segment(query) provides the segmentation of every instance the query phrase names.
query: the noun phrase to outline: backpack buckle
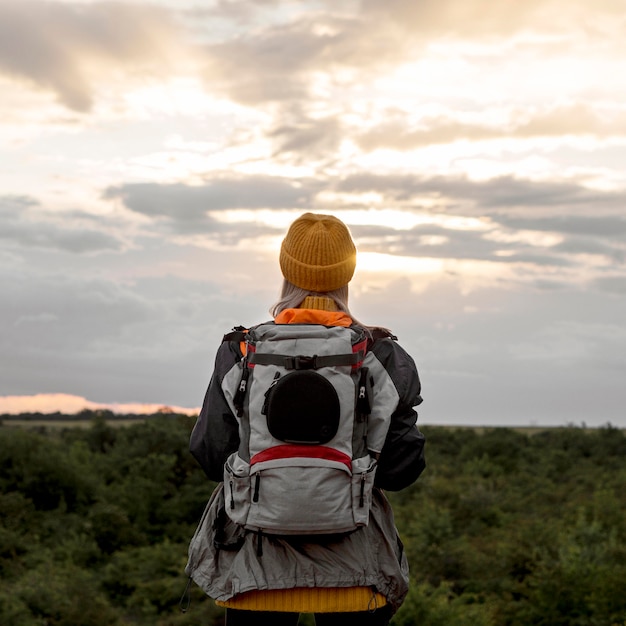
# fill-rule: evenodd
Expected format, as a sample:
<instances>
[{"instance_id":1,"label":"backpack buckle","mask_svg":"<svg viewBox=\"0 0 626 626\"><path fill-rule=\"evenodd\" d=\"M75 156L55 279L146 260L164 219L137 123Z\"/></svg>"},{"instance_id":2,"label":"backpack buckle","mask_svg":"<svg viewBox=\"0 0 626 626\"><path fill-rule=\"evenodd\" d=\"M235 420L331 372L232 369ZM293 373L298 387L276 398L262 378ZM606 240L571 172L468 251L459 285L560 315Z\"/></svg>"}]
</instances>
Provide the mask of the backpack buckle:
<instances>
[{"instance_id":1,"label":"backpack buckle","mask_svg":"<svg viewBox=\"0 0 626 626\"><path fill-rule=\"evenodd\" d=\"M313 369L317 369L317 355L312 356L300 355L290 357L285 357L285 363L284 365L286 369L305 370Z\"/></svg>"}]
</instances>

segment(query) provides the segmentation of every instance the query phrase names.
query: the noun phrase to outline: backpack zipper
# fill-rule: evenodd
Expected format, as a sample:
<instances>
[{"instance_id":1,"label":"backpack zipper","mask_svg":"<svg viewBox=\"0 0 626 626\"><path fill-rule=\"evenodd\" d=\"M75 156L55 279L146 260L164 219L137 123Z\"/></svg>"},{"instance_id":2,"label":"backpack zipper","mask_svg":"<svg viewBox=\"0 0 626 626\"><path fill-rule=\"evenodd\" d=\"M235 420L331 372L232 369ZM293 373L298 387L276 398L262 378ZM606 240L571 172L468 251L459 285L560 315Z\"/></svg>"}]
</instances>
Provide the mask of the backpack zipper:
<instances>
[{"instance_id":1,"label":"backpack zipper","mask_svg":"<svg viewBox=\"0 0 626 626\"><path fill-rule=\"evenodd\" d=\"M364 494L366 477L364 472L361 476L360 495L359 502L359 506L360 508L364 507Z\"/></svg>"},{"instance_id":2,"label":"backpack zipper","mask_svg":"<svg viewBox=\"0 0 626 626\"><path fill-rule=\"evenodd\" d=\"M254 491L252 501L256 503L259 501L260 476L260 472L256 472L255 476Z\"/></svg>"}]
</instances>

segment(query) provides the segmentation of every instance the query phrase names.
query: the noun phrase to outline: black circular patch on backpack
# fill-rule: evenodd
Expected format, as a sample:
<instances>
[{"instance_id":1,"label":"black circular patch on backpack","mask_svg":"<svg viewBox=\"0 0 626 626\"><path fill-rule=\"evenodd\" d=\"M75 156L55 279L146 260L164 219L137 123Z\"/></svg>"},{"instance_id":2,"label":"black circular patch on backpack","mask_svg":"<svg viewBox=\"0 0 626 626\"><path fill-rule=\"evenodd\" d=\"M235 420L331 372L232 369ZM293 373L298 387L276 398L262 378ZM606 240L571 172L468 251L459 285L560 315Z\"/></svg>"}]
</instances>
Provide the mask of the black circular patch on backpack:
<instances>
[{"instance_id":1,"label":"black circular patch on backpack","mask_svg":"<svg viewBox=\"0 0 626 626\"><path fill-rule=\"evenodd\" d=\"M316 371L305 370L290 373L283 377L277 379L268 392L266 413L268 429L272 436L286 443L320 445L328 442L337 434L340 418L340 403L336 390L330 381Z\"/></svg>"}]
</instances>

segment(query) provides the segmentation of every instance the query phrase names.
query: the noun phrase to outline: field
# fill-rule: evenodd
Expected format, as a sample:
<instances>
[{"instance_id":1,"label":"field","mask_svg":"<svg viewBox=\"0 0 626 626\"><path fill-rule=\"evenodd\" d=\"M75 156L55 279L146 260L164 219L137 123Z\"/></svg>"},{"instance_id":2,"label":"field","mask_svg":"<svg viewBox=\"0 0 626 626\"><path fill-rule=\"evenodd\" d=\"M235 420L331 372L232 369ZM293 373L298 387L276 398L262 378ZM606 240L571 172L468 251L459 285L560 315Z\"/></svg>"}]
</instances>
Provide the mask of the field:
<instances>
[{"instance_id":1,"label":"field","mask_svg":"<svg viewBox=\"0 0 626 626\"><path fill-rule=\"evenodd\" d=\"M392 626L626 626L626 437L623 430L608 426L601 428L472 428L425 426L427 467L419 481L402 492L388 493L411 568L411 588L402 609L394 616ZM190 609L183 613L178 605L187 581L184 573L187 547L214 484L207 480L188 452L188 438L195 418L183 415L117 416L95 413L77 419L5 418L0 425L0 624L24 626L129 626L222 626L224 612L192 585ZM301 624L311 624L311 616L303 616Z\"/></svg>"}]
</instances>

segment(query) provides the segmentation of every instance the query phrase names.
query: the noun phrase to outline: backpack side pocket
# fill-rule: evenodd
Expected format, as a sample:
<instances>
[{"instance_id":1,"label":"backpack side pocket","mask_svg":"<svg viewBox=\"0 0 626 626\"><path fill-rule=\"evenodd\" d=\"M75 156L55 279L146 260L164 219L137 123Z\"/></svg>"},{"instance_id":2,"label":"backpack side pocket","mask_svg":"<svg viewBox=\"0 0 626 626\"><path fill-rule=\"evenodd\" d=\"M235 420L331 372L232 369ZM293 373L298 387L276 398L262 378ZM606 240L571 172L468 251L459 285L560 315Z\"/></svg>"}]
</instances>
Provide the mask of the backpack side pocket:
<instances>
[{"instance_id":1,"label":"backpack side pocket","mask_svg":"<svg viewBox=\"0 0 626 626\"><path fill-rule=\"evenodd\" d=\"M229 456L224 466L224 499L226 513L232 521L242 526L246 525L250 507L250 468L249 464L242 460L236 452Z\"/></svg>"},{"instance_id":2,"label":"backpack side pocket","mask_svg":"<svg viewBox=\"0 0 626 626\"><path fill-rule=\"evenodd\" d=\"M369 521L369 514L372 502L372 494L377 463L375 459L371 458L369 455L352 461L352 509L356 526L367 526Z\"/></svg>"}]
</instances>

